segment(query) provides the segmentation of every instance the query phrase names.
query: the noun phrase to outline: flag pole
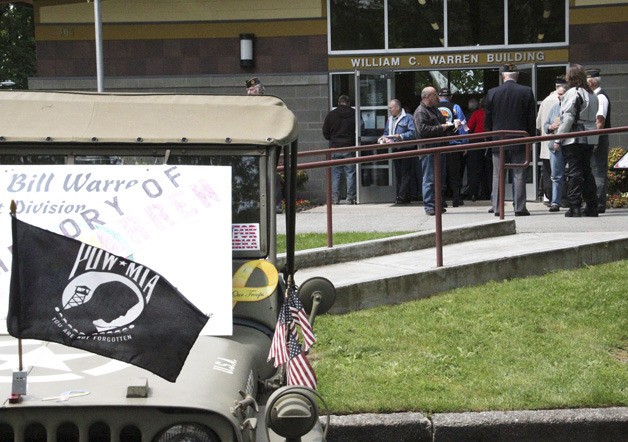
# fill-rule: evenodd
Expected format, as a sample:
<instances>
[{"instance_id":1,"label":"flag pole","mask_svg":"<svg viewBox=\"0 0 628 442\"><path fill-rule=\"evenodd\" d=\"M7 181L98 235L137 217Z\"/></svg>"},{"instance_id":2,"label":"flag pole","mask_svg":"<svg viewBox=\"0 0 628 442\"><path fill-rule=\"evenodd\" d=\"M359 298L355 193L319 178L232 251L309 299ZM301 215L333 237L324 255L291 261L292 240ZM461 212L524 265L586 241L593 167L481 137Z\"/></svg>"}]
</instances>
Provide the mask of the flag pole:
<instances>
[{"instance_id":1,"label":"flag pole","mask_svg":"<svg viewBox=\"0 0 628 442\"><path fill-rule=\"evenodd\" d=\"M23 359L22 342L21 338L18 338L18 355L19 371L23 371ZM16 204L14 200L11 200L10 207L10 215L13 217L17 216L16 215Z\"/></svg>"},{"instance_id":2,"label":"flag pole","mask_svg":"<svg viewBox=\"0 0 628 442\"><path fill-rule=\"evenodd\" d=\"M12 388L12 392L8 402L14 404L21 402L21 396L26 393L26 374L23 369L23 356L22 339L18 337L18 372L13 372ZM13 236L15 239L15 224L14 220L16 216L16 205L15 200L11 200L10 207L10 214L12 218L12 226ZM17 249L13 243L12 251L15 259L16 248Z\"/></svg>"},{"instance_id":3,"label":"flag pole","mask_svg":"<svg viewBox=\"0 0 628 442\"><path fill-rule=\"evenodd\" d=\"M285 187L287 195L285 199L286 215L286 263L284 276L286 281L286 287L283 302L287 303L294 286L295 258L296 216L296 184L297 146L296 141L284 147ZM283 372L281 376L287 375L290 358L288 357L282 366ZM290 327L286 327L285 334L285 342L288 343L290 338Z\"/></svg>"}]
</instances>

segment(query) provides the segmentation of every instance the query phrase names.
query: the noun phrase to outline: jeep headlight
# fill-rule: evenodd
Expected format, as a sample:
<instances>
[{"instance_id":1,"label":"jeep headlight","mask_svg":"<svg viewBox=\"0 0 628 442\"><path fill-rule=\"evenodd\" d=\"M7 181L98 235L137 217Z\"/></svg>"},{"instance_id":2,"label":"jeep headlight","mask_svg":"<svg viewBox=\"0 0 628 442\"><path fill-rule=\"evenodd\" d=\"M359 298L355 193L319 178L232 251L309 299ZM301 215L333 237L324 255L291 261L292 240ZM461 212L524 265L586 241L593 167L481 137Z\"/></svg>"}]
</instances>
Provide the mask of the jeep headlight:
<instances>
[{"instance_id":1,"label":"jeep headlight","mask_svg":"<svg viewBox=\"0 0 628 442\"><path fill-rule=\"evenodd\" d=\"M214 431L203 425L195 423L181 423L169 427L160 432L158 436L154 440L154 442L219 442L220 440Z\"/></svg>"}]
</instances>

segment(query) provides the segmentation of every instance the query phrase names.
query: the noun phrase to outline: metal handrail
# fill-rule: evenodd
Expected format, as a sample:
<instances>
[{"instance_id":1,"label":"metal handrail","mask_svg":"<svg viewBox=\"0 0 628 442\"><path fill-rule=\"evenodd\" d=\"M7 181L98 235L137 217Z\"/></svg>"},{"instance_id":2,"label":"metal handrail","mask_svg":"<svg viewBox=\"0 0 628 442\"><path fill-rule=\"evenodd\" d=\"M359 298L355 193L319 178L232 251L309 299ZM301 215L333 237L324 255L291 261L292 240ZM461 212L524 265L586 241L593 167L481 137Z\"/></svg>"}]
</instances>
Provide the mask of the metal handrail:
<instances>
[{"instance_id":1,"label":"metal handrail","mask_svg":"<svg viewBox=\"0 0 628 442\"><path fill-rule=\"evenodd\" d=\"M315 156L324 155L328 159L323 161L315 161L296 164L298 170L303 170L326 167L327 247L333 247L331 188L331 178L330 167L339 165L365 163L390 159L408 158L430 154L434 154L434 187L441 190L440 155L455 152L462 152L490 148L499 148L499 164L498 203L500 220L504 220L505 190L505 169L525 168L529 166L531 159L531 145L534 143L575 137L573 133L555 134L540 136L528 136L527 132L522 131L501 130L497 131L423 139L419 139L383 144L375 144L335 148L328 148L298 152L297 157ZM492 138L492 140L471 143L422 148L418 149L333 160L329 159L331 152L335 153L348 152L357 152L367 150L378 150L408 146L419 146L427 144L443 144L452 141ZM442 242L442 214L440 210L436 210L435 219L435 242L437 267L443 267ZM523 164L505 163L505 147L512 146L525 144L526 159ZM628 132L628 126L579 132L579 136L602 135L614 133ZM435 207L442 207L442 192L435 191ZM280 165L277 169L281 173L284 167Z\"/></svg>"}]
</instances>

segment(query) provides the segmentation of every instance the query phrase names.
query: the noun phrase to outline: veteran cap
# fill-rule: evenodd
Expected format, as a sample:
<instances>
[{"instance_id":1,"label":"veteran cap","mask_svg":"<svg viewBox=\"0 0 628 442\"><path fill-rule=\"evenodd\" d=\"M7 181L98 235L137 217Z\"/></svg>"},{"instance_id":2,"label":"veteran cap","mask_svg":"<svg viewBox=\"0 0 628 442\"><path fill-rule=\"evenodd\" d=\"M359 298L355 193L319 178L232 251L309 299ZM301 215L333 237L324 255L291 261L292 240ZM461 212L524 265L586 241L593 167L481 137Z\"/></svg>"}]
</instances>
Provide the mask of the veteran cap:
<instances>
[{"instance_id":1,"label":"veteran cap","mask_svg":"<svg viewBox=\"0 0 628 442\"><path fill-rule=\"evenodd\" d=\"M261 84L259 78L255 77L252 78L246 81L246 87L248 88Z\"/></svg>"},{"instance_id":2,"label":"veteran cap","mask_svg":"<svg viewBox=\"0 0 628 442\"><path fill-rule=\"evenodd\" d=\"M514 64L505 64L500 67L500 73L517 72L519 72L518 67Z\"/></svg>"},{"instance_id":3,"label":"veteran cap","mask_svg":"<svg viewBox=\"0 0 628 442\"><path fill-rule=\"evenodd\" d=\"M449 89L447 88L443 88L439 90L438 95L441 96L450 96L451 94Z\"/></svg>"},{"instance_id":4,"label":"veteran cap","mask_svg":"<svg viewBox=\"0 0 628 442\"><path fill-rule=\"evenodd\" d=\"M587 78L596 77L600 77L600 69L588 69L590 70L586 70Z\"/></svg>"},{"instance_id":5,"label":"veteran cap","mask_svg":"<svg viewBox=\"0 0 628 442\"><path fill-rule=\"evenodd\" d=\"M556 77L555 82L556 86L560 86L568 84L564 75L561 75Z\"/></svg>"}]
</instances>

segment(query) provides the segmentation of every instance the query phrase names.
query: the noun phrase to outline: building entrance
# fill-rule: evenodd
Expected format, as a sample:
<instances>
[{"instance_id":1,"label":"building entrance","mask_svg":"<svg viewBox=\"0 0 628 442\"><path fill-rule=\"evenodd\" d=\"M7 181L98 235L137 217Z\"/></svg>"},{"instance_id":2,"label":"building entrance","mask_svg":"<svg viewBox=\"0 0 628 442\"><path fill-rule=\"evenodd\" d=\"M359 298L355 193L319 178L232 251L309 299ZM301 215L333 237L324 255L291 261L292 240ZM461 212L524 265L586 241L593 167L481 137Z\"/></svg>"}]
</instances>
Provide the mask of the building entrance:
<instances>
[{"instance_id":1,"label":"building entrance","mask_svg":"<svg viewBox=\"0 0 628 442\"><path fill-rule=\"evenodd\" d=\"M442 88L449 88L451 93L451 101L461 107L468 121L473 113L468 104L473 100L480 100L488 90L501 84L498 67L460 70L355 71L350 73L331 73L331 93L334 104L340 94L346 94L350 96L355 105L356 113L360 118L356 143L360 145L376 143L377 138L383 133L388 116L387 103L394 98L398 99L407 113L413 114L420 103L421 90L427 86L433 86L438 90ZM359 164L357 172L357 197L359 203L391 203L395 201L396 182L392 160ZM564 66L538 67L534 65L519 65L520 73L519 83L532 87L539 102L553 90L556 76L564 72ZM533 167L528 168L527 185L528 200L533 200L539 197L540 164L537 145L533 151ZM469 198L473 196L486 198L490 190L483 189L480 195L474 195L469 188L469 168L466 162L469 158L465 155L463 167L463 195ZM420 199L420 169L413 175L417 195ZM364 151L359 155L390 152L389 148L372 151ZM506 199L512 198L512 187L506 185ZM490 164L490 152L486 152L488 156ZM493 176L489 176L487 186ZM481 172L486 175L490 170ZM448 195L452 189L446 189Z\"/></svg>"}]
</instances>

